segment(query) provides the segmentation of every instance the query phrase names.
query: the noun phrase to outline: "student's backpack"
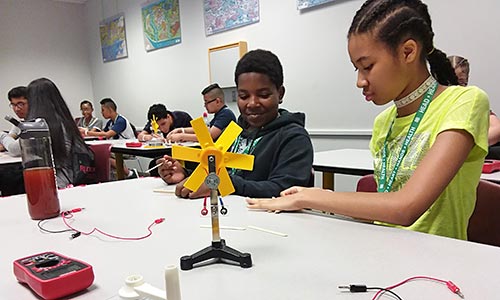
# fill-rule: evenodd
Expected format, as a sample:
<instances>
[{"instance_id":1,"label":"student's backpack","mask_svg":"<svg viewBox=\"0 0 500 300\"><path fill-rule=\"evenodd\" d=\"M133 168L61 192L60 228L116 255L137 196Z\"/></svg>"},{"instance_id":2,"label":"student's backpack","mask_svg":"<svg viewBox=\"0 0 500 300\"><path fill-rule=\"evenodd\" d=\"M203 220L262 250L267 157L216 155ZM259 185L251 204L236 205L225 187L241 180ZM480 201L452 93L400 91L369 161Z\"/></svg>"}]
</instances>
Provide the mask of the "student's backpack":
<instances>
[{"instance_id":1,"label":"student's backpack","mask_svg":"<svg viewBox=\"0 0 500 300\"><path fill-rule=\"evenodd\" d=\"M85 144L79 146L79 143L75 143L72 150L73 168L73 177L72 184L75 186L84 184L88 184L97 183L96 168L94 158L94 154L92 150Z\"/></svg>"}]
</instances>

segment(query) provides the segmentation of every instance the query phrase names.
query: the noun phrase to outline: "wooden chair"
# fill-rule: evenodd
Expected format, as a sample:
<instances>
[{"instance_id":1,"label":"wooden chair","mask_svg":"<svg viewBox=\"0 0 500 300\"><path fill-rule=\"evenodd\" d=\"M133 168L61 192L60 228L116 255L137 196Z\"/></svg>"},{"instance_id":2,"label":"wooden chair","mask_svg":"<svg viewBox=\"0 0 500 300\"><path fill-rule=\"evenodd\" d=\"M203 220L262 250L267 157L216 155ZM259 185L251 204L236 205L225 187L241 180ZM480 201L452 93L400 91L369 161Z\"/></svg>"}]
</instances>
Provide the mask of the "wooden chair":
<instances>
[{"instance_id":1,"label":"wooden chair","mask_svg":"<svg viewBox=\"0 0 500 300\"><path fill-rule=\"evenodd\" d=\"M477 197L475 209L469 221L468 228L468 240L471 241L500 247L500 185L495 183L483 180L480 180L477 190Z\"/></svg>"}]
</instances>

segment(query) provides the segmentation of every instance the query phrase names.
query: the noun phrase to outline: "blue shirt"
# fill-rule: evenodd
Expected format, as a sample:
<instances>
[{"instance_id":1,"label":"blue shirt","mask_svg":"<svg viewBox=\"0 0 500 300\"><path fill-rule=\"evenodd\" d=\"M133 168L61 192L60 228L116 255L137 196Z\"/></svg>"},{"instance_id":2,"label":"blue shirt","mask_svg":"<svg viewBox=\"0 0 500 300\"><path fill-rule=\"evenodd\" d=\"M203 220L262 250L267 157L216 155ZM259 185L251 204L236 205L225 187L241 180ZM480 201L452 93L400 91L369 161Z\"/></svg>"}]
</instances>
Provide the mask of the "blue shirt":
<instances>
[{"instance_id":1,"label":"blue shirt","mask_svg":"<svg viewBox=\"0 0 500 300\"><path fill-rule=\"evenodd\" d=\"M133 139L135 138L135 134L129 122L125 118L120 115L119 114L115 120L108 120L103 130L105 132L112 130L116 132L117 134L111 138L116 139Z\"/></svg>"},{"instance_id":2,"label":"blue shirt","mask_svg":"<svg viewBox=\"0 0 500 300\"><path fill-rule=\"evenodd\" d=\"M231 121L235 121L236 123L236 118L233 112L225 105L216 113L215 113L214 117L210 122L210 127L214 126L222 131L228 126Z\"/></svg>"}]
</instances>

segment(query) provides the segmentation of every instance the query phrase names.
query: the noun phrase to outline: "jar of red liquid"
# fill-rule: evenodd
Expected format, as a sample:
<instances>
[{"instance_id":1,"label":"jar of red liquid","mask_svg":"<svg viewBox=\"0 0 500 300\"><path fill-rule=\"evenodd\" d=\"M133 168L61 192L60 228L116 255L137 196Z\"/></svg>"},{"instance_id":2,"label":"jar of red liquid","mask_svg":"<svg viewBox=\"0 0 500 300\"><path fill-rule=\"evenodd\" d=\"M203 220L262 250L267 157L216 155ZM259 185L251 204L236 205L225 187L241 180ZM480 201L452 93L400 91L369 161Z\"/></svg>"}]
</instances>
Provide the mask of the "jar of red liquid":
<instances>
[{"instance_id":1,"label":"jar of red liquid","mask_svg":"<svg viewBox=\"0 0 500 300\"><path fill-rule=\"evenodd\" d=\"M51 140L48 126L44 119L39 118L31 121L22 122L17 126L21 129L20 142L22 156L23 174L25 187L28 203L28 210L32 219L37 220L51 218L59 215L60 209L56 183L56 177L51 146Z\"/></svg>"}]
</instances>

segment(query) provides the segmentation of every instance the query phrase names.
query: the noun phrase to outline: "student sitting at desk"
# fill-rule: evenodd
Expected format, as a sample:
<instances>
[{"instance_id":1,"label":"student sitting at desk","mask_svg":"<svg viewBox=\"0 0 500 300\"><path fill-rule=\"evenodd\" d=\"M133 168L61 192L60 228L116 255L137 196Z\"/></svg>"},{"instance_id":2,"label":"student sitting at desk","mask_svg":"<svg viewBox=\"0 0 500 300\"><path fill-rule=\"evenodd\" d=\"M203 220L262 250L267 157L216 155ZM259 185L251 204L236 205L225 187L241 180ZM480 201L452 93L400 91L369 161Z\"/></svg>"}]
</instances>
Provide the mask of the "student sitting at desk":
<instances>
[{"instance_id":1,"label":"student sitting at desk","mask_svg":"<svg viewBox=\"0 0 500 300\"><path fill-rule=\"evenodd\" d=\"M20 165L4 166L0 173L0 190L1 196L7 196L26 193L25 191L22 166ZM8 93L9 104L19 119L23 120L27 117L29 106L27 98L27 89L23 86L19 86L11 89ZM17 126L13 125L8 133L0 132L0 151L8 151L10 156L21 156L21 150L18 135L20 134L20 130Z\"/></svg>"},{"instance_id":2,"label":"student sitting at desk","mask_svg":"<svg viewBox=\"0 0 500 300\"><path fill-rule=\"evenodd\" d=\"M500 121L494 112L490 111L490 117L489 119L490 123L488 131L488 143L489 147L488 152L486 158L495 159L500 159ZM457 76L459 85L464 86L468 86L470 67L469 61L465 58L457 55L453 55L448 57L455 72Z\"/></svg>"},{"instance_id":3,"label":"student sitting at desk","mask_svg":"<svg viewBox=\"0 0 500 300\"><path fill-rule=\"evenodd\" d=\"M25 86L21 86L11 89L8 93L8 97L10 104L9 104L19 119L24 120L28 113L29 106L27 98L27 90ZM19 142L18 137L20 130L17 126L12 125L9 133L0 132L0 151L8 151L11 156L21 156L21 151Z\"/></svg>"},{"instance_id":4,"label":"student sitting at desk","mask_svg":"<svg viewBox=\"0 0 500 300\"><path fill-rule=\"evenodd\" d=\"M192 120L191 116L187 113L182 111L170 111L162 104L155 104L149 107L147 116L148 120L142 131L138 135L139 141L149 141L154 137L158 138L164 142L168 133L177 128L189 127L191 126L190 121ZM151 125L151 120L155 118L161 132L161 135L154 135Z\"/></svg>"},{"instance_id":5,"label":"student sitting at desk","mask_svg":"<svg viewBox=\"0 0 500 300\"><path fill-rule=\"evenodd\" d=\"M228 172L238 195L257 197L265 197L278 196L280 191L295 184L306 185L310 182L313 156L313 150L310 138L304 127L306 116L302 113L292 113L278 107L283 101L285 90L283 83L283 72L281 64L277 56L267 50L255 50L249 52L242 57L236 66L235 77L238 93L238 106L241 114L237 123L244 129L229 151L234 152L254 155L254 162L253 171L246 171L233 169ZM195 193L182 186L188 174L175 159L166 156L157 163L163 163L159 170L160 175L168 184L177 183L176 195L185 198L197 198L209 195L209 190L204 183Z\"/></svg>"},{"instance_id":6,"label":"student sitting at desk","mask_svg":"<svg viewBox=\"0 0 500 300\"><path fill-rule=\"evenodd\" d=\"M77 149L81 152L86 151L89 156L93 157L89 149L86 145L76 125L68 107L59 90L53 82L45 78L41 78L31 82L27 87L27 91L30 107L27 119L44 118L48 125L50 133L58 187L63 188L74 183L74 177L73 154Z\"/></svg>"},{"instance_id":7,"label":"student sitting at desk","mask_svg":"<svg viewBox=\"0 0 500 300\"><path fill-rule=\"evenodd\" d=\"M201 93L203 96L205 109L211 114L215 115L208 125L211 136L215 142L231 121L236 121L236 118L234 114L225 104L224 93L217 83L215 83L206 87ZM171 131L167 136L167 140L173 142L196 141L197 139L193 129L190 126L186 128L178 128Z\"/></svg>"},{"instance_id":8,"label":"student sitting at desk","mask_svg":"<svg viewBox=\"0 0 500 300\"><path fill-rule=\"evenodd\" d=\"M445 54L434 47L430 16L426 5L418 0L408 1L368 0L357 12L348 33L348 53L357 72L357 86L362 89L366 100L378 105L385 105L394 99L395 105L387 108L375 120L370 147L374 161L375 176L379 193L356 193L336 192L314 188L293 187L282 192L281 197L274 199L247 199L249 208L271 210L295 210L310 208L370 220L375 220L400 226L413 230L466 240L468 222L475 206L477 188L487 147L488 114L489 104L487 95L477 87L449 86L458 84L457 78ZM430 63L430 72L426 66Z\"/></svg>"},{"instance_id":9,"label":"student sitting at desk","mask_svg":"<svg viewBox=\"0 0 500 300\"><path fill-rule=\"evenodd\" d=\"M105 98L100 101L102 115L105 119L109 119L102 131L89 131L85 129L79 131L85 136L92 136L103 137L107 139L135 139L135 130L132 124L124 117L117 112L117 104L110 98ZM127 179L133 178L137 178L138 176L137 170L133 169L129 169L124 165L123 169ZM113 169L116 169L116 161L113 152L111 155L111 165Z\"/></svg>"},{"instance_id":10,"label":"student sitting at desk","mask_svg":"<svg viewBox=\"0 0 500 300\"><path fill-rule=\"evenodd\" d=\"M103 121L98 118L93 116L93 110L94 112L93 106L91 102L87 100L83 100L80 104L80 109L83 117L76 118L75 121L80 130L95 131L101 131L103 127Z\"/></svg>"}]
</instances>

